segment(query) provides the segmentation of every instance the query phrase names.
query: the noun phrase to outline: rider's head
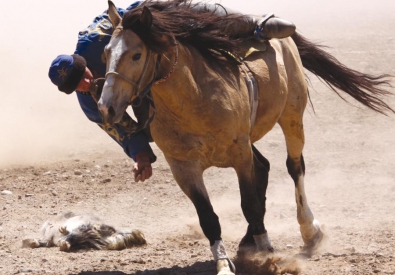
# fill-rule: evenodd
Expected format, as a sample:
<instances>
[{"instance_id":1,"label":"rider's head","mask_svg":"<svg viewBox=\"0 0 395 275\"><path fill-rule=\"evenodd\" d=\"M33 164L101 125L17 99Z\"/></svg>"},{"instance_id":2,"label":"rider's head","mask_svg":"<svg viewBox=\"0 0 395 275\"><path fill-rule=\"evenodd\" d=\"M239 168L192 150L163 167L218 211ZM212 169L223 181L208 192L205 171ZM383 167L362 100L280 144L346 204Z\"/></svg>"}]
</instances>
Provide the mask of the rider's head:
<instances>
[{"instance_id":1,"label":"rider's head","mask_svg":"<svg viewBox=\"0 0 395 275\"><path fill-rule=\"evenodd\" d=\"M93 79L93 75L86 65L86 61L83 57L76 54L71 55L60 55L54 59L50 66L48 75L54 85L55 84L59 90L67 94L71 94L75 90L84 92L89 90L90 84Z\"/></svg>"}]
</instances>

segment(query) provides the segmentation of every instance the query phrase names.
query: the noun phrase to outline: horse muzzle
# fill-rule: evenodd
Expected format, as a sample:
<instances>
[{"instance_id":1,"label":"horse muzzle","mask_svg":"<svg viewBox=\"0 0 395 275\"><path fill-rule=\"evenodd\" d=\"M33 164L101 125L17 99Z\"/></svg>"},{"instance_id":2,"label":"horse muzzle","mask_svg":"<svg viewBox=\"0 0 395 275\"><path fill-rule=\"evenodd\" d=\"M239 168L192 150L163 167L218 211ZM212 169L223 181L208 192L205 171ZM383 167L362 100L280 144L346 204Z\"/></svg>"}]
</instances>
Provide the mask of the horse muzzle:
<instances>
[{"instance_id":1,"label":"horse muzzle","mask_svg":"<svg viewBox=\"0 0 395 275\"><path fill-rule=\"evenodd\" d=\"M102 94L97 104L100 115L102 118L104 126L105 125L111 126L112 125L117 122L121 119L122 115L117 114L116 110L115 109L112 105L113 99L113 95L112 91L111 91L104 89L103 90Z\"/></svg>"},{"instance_id":2,"label":"horse muzzle","mask_svg":"<svg viewBox=\"0 0 395 275\"><path fill-rule=\"evenodd\" d=\"M99 111L101 118L102 116L103 123L104 125L108 125L109 126L114 124L115 122L116 124L115 115L116 115L115 112L114 108L112 106L106 107L104 106L106 105L100 105L100 103L98 103Z\"/></svg>"}]
</instances>

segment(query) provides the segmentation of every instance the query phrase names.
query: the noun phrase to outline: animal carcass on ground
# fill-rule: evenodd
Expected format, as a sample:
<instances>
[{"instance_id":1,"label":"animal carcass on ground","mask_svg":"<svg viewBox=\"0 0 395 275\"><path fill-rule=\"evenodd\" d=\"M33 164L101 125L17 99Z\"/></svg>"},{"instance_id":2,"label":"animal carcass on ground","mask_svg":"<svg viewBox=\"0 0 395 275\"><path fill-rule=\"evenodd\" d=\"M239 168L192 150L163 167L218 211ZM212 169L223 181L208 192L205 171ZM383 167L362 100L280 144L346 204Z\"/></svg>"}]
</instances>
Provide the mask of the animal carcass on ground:
<instances>
[{"instance_id":1,"label":"animal carcass on ground","mask_svg":"<svg viewBox=\"0 0 395 275\"><path fill-rule=\"evenodd\" d=\"M134 229L117 230L112 226L106 224L99 218L91 214L77 215L69 212L59 216L53 221L46 221L41 228L42 239L27 239L23 240L23 247L37 248L42 247L59 247L61 251L74 251L80 249L117 250L120 250L135 246L141 246L146 244L146 240L143 233L140 230Z\"/></svg>"}]
</instances>

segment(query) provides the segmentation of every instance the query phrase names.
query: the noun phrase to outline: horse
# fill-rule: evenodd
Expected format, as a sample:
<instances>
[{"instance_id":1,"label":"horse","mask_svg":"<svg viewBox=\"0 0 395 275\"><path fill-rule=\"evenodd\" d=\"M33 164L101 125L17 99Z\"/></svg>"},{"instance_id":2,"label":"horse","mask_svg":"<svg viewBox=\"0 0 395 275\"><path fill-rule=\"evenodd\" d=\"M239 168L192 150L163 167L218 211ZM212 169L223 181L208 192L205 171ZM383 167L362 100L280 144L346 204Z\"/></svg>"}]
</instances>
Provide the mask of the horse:
<instances>
[{"instance_id":1,"label":"horse","mask_svg":"<svg viewBox=\"0 0 395 275\"><path fill-rule=\"evenodd\" d=\"M142 231L135 229L133 230L129 229L117 230L112 226L105 223L95 215L87 214L77 215L71 212L67 212L58 216L53 220L46 221L42 226L40 239L24 239L22 242L22 247L29 248L52 247L59 247L59 251L67 252L76 251L82 249L111 250L120 250L136 246L142 246L146 244L146 240Z\"/></svg>"},{"instance_id":2,"label":"horse","mask_svg":"<svg viewBox=\"0 0 395 275\"><path fill-rule=\"evenodd\" d=\"M266 194L270 164L254 145L278 123L285 137L287 151L286 168L294 182L298 221L305 249L315 249L325 236L322 227L309 206L305 190L305 163L303 157L304 137L303 114L309 99L308 85L305 76L305 68L319 77L342 97L341 90L372 110L385 114L395 112L383 99L392 94L381 86L390 83L388 75L373 76L356 71L345 66L319 46L296 33L289 38L265 40L266 51L256 51L242 59L237 57L242 50L240 44L243 38L224 35L221 28L226 21L238 19L233 15L219 16L211 12L194 12L188 0L171 0L166 1L148 1L128 12L121 18L116 11L114 4L109 0L109 17L114 27L113 35L104 52L107 62L107 72L105 82L98 106L105 124L111 125L120 121L123 114L132 101L150 92L153 103L150 114L156 113L150 127L152 136L163 154L178 185L195 206L202 230L209 242L217 268L218 274L235 274L235 268L228 255L221 237L221 227L204 184L203 173L209 167L232 167L236 172L239 184L242 212L249 226L237 249L240 253L273 251L264 222ZM257 93L250 96L245 78L248 74L253 74L257 87Z\"/></svg>"}]
</instances>

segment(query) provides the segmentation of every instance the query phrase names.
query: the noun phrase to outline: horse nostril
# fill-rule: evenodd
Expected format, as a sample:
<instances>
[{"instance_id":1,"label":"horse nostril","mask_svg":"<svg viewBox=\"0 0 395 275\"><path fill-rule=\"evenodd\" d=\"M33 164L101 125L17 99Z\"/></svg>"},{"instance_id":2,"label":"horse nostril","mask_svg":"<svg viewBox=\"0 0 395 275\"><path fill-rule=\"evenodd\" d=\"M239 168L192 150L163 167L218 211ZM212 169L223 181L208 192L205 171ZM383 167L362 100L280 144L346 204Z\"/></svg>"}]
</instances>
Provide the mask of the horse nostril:
<instances>
[{"instance_id":1,"label":"horse nostril","mask_svg":"<svg viewBox=\"0 0 395 275\"><path fill-rule=\"evenodd\" d=\"M108 109L108 113L109 117L114 117L115 115L115 111L113 107L111 105Z\"/></svg>"},{"instance_id":2,"label":"horse nostril","mask_svg":"<svg viewBox=\"0 0 395 275\"><path fill-rule=\"evenodd\" d=\"M104 104L100 102L98 102L98 105L99 113L103 121L103 123L108 124L112 124L112 121L116 114L114 107L110 106L108 107Z\"/></svg>"}]
</instances>

